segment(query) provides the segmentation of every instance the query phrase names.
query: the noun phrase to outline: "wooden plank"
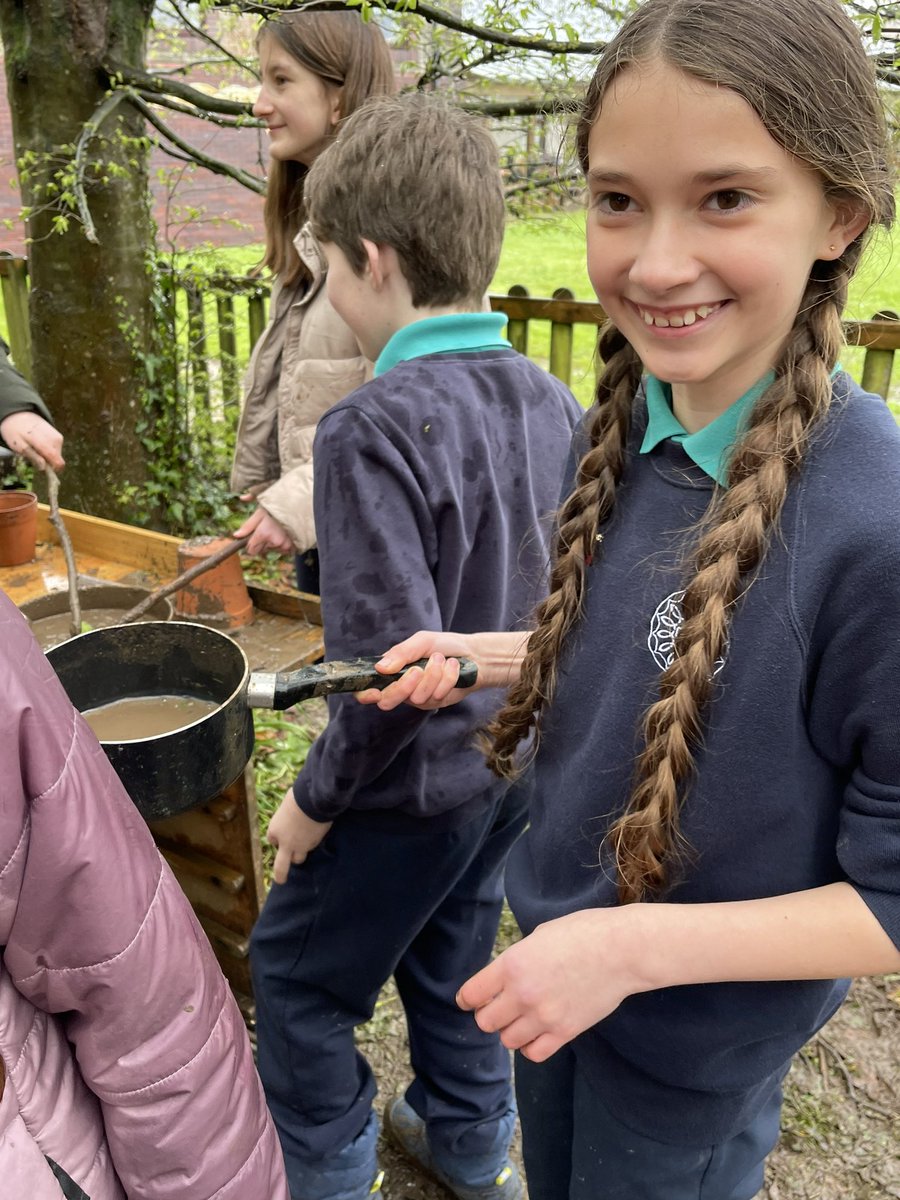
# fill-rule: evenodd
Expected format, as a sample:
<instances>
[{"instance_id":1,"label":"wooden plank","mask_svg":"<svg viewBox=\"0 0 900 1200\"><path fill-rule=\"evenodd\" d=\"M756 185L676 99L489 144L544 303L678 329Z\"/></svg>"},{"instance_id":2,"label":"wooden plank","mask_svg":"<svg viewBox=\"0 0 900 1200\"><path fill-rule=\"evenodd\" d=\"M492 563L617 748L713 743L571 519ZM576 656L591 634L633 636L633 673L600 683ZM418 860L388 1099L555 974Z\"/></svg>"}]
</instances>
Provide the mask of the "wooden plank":
<instances>
[{"instance_id":1,"label":"wooden plank","mask_svg":"<svg viewBox=\"0 0 900 1200\"><path fill-rule=\"evenodd\" d=\"M319 597L298 591L287 593L256 585L248 585L248 591L255 606L261 610L278 615L301 619L318 626L322 625L321 607Z\"/></svg>"},{"instance_id":2,"label":"wooden plank","mask_svg":"<svg viewBox=\"0 0 900 1200\"><path fill-rule=\"evenodd\" d=\"M232 989L234 996L249 1032L254 1054L256 1053L256 1036L255 1032L256 1020L256 1013L255 1002L251 995L241 992L232 985Z\"/></svg>"},{"instance_id":3,"label":"wooden plank","mask_svg":"<svg viewBox=\"0 0 900 1200\"><path fill-rule=\"evenodd\" d=\"M252 889L246 886L236 893L223 888L210 878L195 874L191 871L183 871L176 860L171 866L182 889L199 917L210 918L235 931L249 933L258 915L258 905ZM171 856L162 846L161 851L168 861Z\"/></svg>"},{"instance_id":4,"label":"wooden plank","mask_svg":"<svg viewBox=\"0 0 900 1200\"><path fill-rule=\"evenodd\" d=\"M559 300L550 298L491 295L490 299L492 310L505 312L511 319L527 321L531 319L550 320L561 323L590 324L601 325L606 319L606 314L598 302L571 300Z\"/></svg>"},{"instance_id":5,"label":"wooden plank","mask_svg":"<svg viewBox=\"0 0 900 1200\"><path fill-rule=\"evenodd\" d=\"M85 553L147 571L162 576L174 577L178 572L177 550L183 539L61 508L61 515L72 542L75 553ZM56 544L59 542L56 529L49 523L49 506L38 504L38 539Z\"/></svg>"},{"instance_id":6,"label":"wooden plank","mask_svg":"<svg viewBox=\"0 0 900 1200\"><path fill-rule=\"evenodd\" d=\"M179 879L189 876L203 884L210 884L232 895L238 895L246 885L245 875L188 847L172 847L160 838L157 843L160 850Z\"/></svg>"},{"instance_id":7,"label":"wooden plank","mask_svg":"<svg viewBox=\"0 0 900 1200\"><path fill-rule=\"evenodd\" d=\"M212 947L222 972L243 1012L245 1007L240 998L251 1005L253 993L249 957L237 957L229 953L211 930L207 921L203 916L198 914L198 919Z\"/></svg>"},{"instance_id":8,"label":"wooden plank","mask_svg":"<svg viewBox=\"0 0 900 1200\"><path fill-rule=\"evenodd\" d=\"M863 322L846 322L844 326L845 334L848 344L861 346L878 350L900 350L900 320L881 319Z\"/></svg>"},{"instance_id":9,"label":"wooden plank","mask_svg":"<svg viewBox=\"0 0 900 1200\"><path fill-rule=\"evenodd\" d=\"M252 768L248 766L243 776L212 801L199 808L149 823L149 827L158 844L167 846L176 853L186 847L215 863L239 873L247 880L252 880L260 905L263 897L260 847L256 818L256 804L252 778Z\"/></svg>"},{"instance_id":10,"label":"wooden plank","mask_svg":"<svg viewBox=\"0 0 900 1200\"><path fill-rule=\"evenodd\" d=\"M149 823L151 831L157 840L174 848L189 846L217 861L240 870L243 862L244 842L240 829L234 825L238 810L234 804L227 804L225 819L209 805Z\"/></svg>"},{"instance_id":11,"label":"wooden plank","mask_svg":"<svg viewBox=\"0 0 900 1200\"><path fill-rule=\"evenodd\" d=\"M601 305L597 302L556 298L509 295L493 295L489 297L493 311L503 311L511 320L526 321L533 319L550 320L562 324L602 324L606 317ZM900 321L891 319L877 319L863 322L849 321L844 323L845 336L849 344L885 350L900 350Z\"/></svg>"},{"instance_id":12,"label":"wooden plank","mask_svg":"<svg viewBox=\"0 0 900 1200\"><path fill-rule=\"evenodd\" d=\"M0 568L0 586L18 606L26 601L42 597L51 592L65 590L68 585L66 565L61 545L42 540L37 543L35 561L17 567ZM91 582L124 582L146 586L146 578L132 567L82 552L75 552L80 586L87 586Z\"/></svg>"},{"instance_id":13,"label":"wooden plank","mask_svg":"<svg viewBox=\"0 0 900 1200\"><path fill-rule=\"evenodd\" d=\"M249 936L228 929L210 918L203 918L200 922L214 947L234 959L243 960L248 959L250 942Z\"/></svg>"}]
</instances>

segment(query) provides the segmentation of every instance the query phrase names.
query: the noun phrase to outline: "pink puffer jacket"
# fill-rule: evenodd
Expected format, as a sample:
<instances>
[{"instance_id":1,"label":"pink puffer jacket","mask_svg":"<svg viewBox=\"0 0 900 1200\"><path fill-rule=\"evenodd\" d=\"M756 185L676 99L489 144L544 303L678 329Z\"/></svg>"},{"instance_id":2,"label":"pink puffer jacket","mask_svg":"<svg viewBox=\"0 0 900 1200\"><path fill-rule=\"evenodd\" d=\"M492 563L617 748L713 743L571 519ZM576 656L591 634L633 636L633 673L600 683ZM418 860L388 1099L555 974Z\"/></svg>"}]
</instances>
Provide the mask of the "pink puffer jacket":
<instances>
[{"instance_id":1,"label":"pink puffer jacket","mask_svg":"<svg viewBox=\"0 0 900 1200\"><path fill-rule=\"evenodd\" d=\"M193 912L83 718L74 710L18 610L0 593L0 1066L5 1083L0 1101L0 1194L13 1200L122 1200L288 1200L280 1149L265 1104L240 1015Z\"/></svg>"}]
</instances>

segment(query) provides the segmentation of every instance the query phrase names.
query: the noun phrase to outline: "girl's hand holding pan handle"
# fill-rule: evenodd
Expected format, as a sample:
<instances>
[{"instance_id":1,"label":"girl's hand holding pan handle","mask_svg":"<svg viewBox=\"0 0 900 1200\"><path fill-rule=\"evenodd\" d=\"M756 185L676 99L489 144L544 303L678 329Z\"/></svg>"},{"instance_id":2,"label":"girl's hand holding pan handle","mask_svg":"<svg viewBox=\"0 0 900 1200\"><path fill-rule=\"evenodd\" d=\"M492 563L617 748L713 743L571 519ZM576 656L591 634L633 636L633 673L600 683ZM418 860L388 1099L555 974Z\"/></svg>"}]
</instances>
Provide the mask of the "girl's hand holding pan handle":
<instances>
[{"instance_id":1,"label":"girl's hand holding pan handle","mask_svg":"<svg viewBox=\"0 0 900 1200\"><path fill-rule=\"evenodd\" d=\"M405 665L420 659L429 660L424 668L414 667L404 673L403 677L382 690L371 689L357 694L359 703L374 704L387 712L405 702L426 710L446 707L456 703L475 690L490 687L507 687L517 676L527 643L528 633L488 632L469 634L434 631L420 631L391 647L376 665L376 669L387 674L402 670ZM459 671L458 657L466 657L476 664L478 675L474 686L464 689L455 687Z\"/></svg>"}]
</instances>

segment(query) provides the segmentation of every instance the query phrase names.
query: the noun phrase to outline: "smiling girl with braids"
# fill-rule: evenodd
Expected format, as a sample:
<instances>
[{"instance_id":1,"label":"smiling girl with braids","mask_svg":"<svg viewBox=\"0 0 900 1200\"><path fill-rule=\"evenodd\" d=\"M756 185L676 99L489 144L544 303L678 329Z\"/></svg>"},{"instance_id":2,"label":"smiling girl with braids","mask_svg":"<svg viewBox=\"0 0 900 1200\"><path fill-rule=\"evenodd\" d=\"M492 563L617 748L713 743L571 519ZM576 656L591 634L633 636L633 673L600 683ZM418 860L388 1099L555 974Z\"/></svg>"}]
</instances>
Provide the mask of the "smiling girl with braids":
<instances>
[{"instance_id":1,"label":"smiling girl with braids","mask_svg":"<svg viewBox=\"0 0 900 1200\"><path fill-rule=\"evenodd\" d=\"M530 1200L747 1200L762 1185L763 1161L777 1138L783 1079L792 1056L841 1004L849 977L900 968L900 435L884 402L863 392L838 366L842 308L868 232L894 219L888 148L875 82L855 28L834 0L645 0L603 53L586 98L577 141L590 193L586 252L593 285L610 319L598 347L606 368L573 451L568 498L561 508L550 588L531 633L417 634L384 655L385 671L430 653L430 663L365 701L437 707L456 701L457 654L477 660L481 686L512 686L490 731L490 765L533 796L531 825L509 858L506 889L525 937L461 987L460 1004L517 1051L517 1081Z\"/></svg>"}]
</instances>

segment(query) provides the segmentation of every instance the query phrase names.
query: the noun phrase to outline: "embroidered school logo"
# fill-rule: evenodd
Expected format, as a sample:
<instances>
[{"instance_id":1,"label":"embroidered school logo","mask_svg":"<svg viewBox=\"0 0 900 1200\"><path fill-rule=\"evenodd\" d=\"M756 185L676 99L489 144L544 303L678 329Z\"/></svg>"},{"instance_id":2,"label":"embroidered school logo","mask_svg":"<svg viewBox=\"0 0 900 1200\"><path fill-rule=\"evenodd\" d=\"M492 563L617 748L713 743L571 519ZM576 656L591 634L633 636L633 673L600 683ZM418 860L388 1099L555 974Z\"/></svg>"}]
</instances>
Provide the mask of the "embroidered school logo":
<instances>
[{"instance_id":1,"label":"embroidered school logo","mask_svg":"<svg viewBox=\"0 0 900 1200\"><path fill-rule=\"evenodd\" d=\"M684 593L682 588L668 596L658 605L651 619L648 640L648 647L658 667L663 671L670 665L674 655L675 640L683 619L681 603ZM718 674L725 662L725 654L717 659L712 675Z\"/></svg>"}]
</instances>

